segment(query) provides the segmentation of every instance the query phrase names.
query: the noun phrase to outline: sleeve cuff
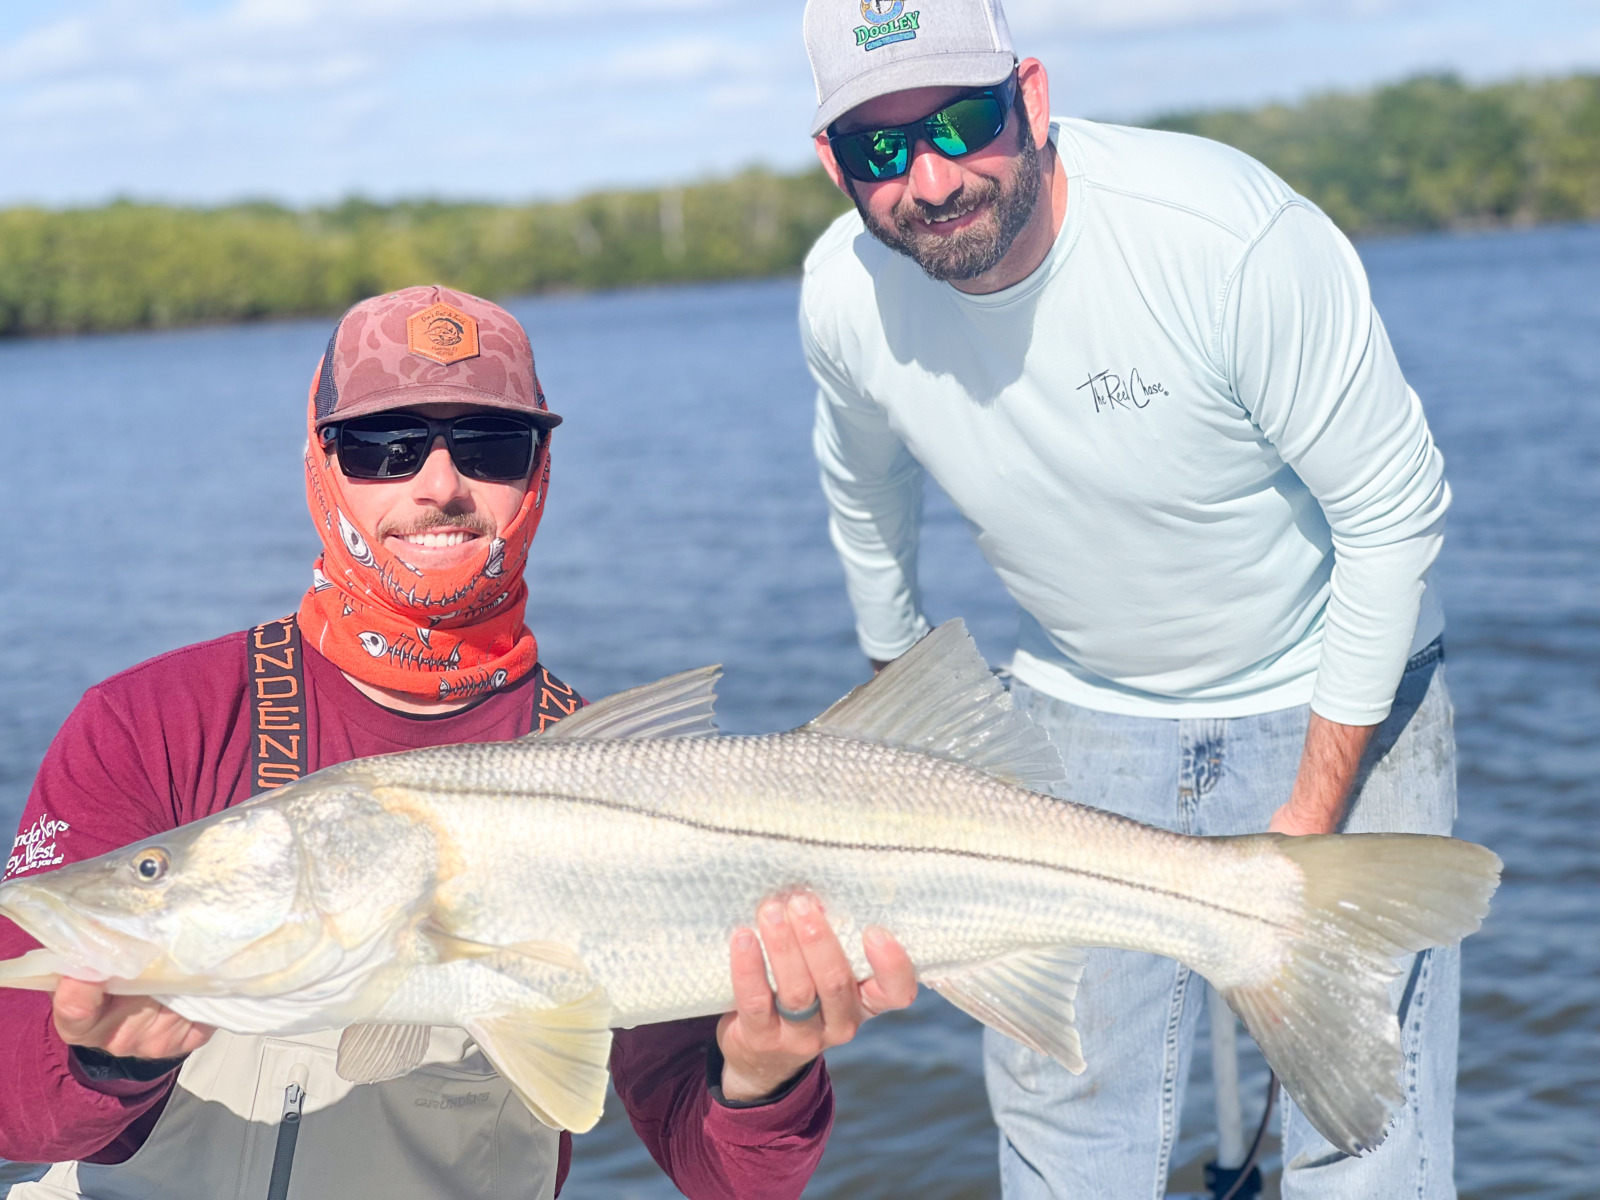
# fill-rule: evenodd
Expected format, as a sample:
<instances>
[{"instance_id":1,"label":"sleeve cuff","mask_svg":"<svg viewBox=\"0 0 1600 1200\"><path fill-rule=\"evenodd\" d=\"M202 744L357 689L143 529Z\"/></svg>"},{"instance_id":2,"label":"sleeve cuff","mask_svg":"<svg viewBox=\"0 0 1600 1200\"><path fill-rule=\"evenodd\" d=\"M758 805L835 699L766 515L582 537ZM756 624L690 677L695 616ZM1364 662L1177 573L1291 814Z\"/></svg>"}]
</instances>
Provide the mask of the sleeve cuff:
<instances>
[{"instance_id":1,"label":"sleeve cuff","mask_svg":"<svg viewBox=\"0 0 1600 1200\"><path fill-rule=\"evenodd\" d=\"M910 630L891 642L870 637L858 626L858 644L869 659L884 662L892 661L908 651L930 632L932 627L926 617L919 612Z\"/></svg>"},{"instance_id":2,"label":"sleeve cuff","mask_svg":"<svg viewBox=\"0 0 1600 1200\"><path fill-rule=\"evenodd\" d=\"M727 1101L722 1095L720 1084L722 1057L713 1041L707 1052L707 1088L714 1101L706 1115L707 1130L716 1141L748 1146L764 1146L778 1139L821 1136L832 1122L832 1089L826 1066L820 1057L812 1061L774 1094L760 1101L746 1102Z\"/></svg>"},{"instance_id":3,"label":"sleeve cuff","mask_svg":"<svg viewBox=\"0 0 1600 1200\"><path fill-rule=\"evenodd\" d=\"M183 1062L182 1058L152 1060L118 1057L90 1047L67 1046L69 1072L77 1082L93 1091L120 1098L136 1097L157 1089Z\"/></svg>"},{"instance_id":4,"label":"sleeve cuff","mask_svg":"<svg viewBox=\"0 0 1600 1200\"><path fill-rule=\"evenodd\" d=\"M759 1099L743 1101L727 1099L723 1093L720 1081L725 1062L719 1046L714 1038L708 1042L706 1050L706 1084L709 1093L717 1105L729 1110L745 1110L763 1108L778 1104L794 1092L799 1085L812 1073L819 1060L814 1058L771 1094Z\"/></svg>"}]
</instances>

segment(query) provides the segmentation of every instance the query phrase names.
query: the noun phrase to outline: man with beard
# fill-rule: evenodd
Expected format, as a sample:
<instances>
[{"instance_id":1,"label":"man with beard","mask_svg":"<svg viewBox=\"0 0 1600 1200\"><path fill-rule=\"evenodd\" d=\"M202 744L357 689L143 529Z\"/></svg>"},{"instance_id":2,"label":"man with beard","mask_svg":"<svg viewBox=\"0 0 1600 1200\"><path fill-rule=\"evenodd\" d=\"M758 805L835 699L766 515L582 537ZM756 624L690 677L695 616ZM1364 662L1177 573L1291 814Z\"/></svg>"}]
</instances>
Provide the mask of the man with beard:
<instances>
[{"instance_id":1,"label":"man with beard","mask_svg":"<svg viewBox=\"0 0 1600 1200\"><path fill-rule=\"evenodd\" d=\"M572 714L583 700L544 667L526 617L525 569L548 489L551 431L562 419L548 411L525 332L505 310L465 293L420 286L361 302L339 320L312 384L304 465L309 506L323 549L296 615L144 662L90 689L48 750L27 804L17 845L38 849L33 829L48 832L51 852L12 855L8 878L96 856L223 810L315 769L374 754L524 736ZM340 1033L248 1038L194 1024L148 997L108 995L104 985L63 979L53 995L0 989L0 1058L11 1067L0 1101L0 1192L19 1200L160 1196L173 1200L288 1194L398 1200L555 1196L569 1168L571 1137L538 1122L461 1030L434 1029L420 1068L356 1087L335 1070ZM864 937L877 977L862 986L812 896L764 903L754 930L737 930L730 946L736 1014L615 1031L611 1062L615 1088L644 1143L684 1194L708 1200L798 1196L817 1165L831 1124L832 1096L820 1052L848 1040L867 1016L911 1002L916 986L909 960L888 935ZM0 960L22 954L32 943L10 921L0 920ZM296 1140L279 1135L303 1111Z\"/></svg>"},{"instance_id":2,"label":"man with beard","mask_svg":"<svg viewBox=\"0 0 1600 1200\"><path fill-rule=\"evenodd\" d=\"M1403 380L1354 250L1320 211L1247 156L1199 138L1050 117L1047 72L1036 59L1016 60L998 0L863 5L857 0L809 0L804 33L817 87L816 152L855 208L821 237L806 262L800 327L818 392L814 444L863 651L880 666L927 632L916 575L923 478L930 475L948 493L1022 611L1012 693L1057 742L1068 768L1064 796L1190 834L1450 831L1455 808L1454 747L1442 666L1442 614L1426 577L1440 546L1449 490L1418 399ZM1165 1188L1202 991L1177 963L1121 951L1091 950L1075 1012L1089 1069L1079 1076L989 1030L985 1076L1001 1136L1001 1176L1007 1197L1151 1197ZM1393 990L1406 1058L1405 1101L1383 1146L1359 1158L1339 1154L1290 1105L1285 1124L1284 1197L1452 1197L1452 1122L1459 992L1458 951L1448 948L1403 962Z\"/></svg>"}]
</instances>

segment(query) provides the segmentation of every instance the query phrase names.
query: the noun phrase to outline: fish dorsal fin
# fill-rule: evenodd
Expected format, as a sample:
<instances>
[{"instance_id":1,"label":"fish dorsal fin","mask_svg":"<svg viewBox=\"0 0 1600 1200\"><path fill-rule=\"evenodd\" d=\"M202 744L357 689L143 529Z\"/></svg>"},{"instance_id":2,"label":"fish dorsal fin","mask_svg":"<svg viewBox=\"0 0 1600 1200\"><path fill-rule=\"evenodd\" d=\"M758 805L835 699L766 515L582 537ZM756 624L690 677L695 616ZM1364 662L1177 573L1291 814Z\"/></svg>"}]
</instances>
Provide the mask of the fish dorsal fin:
<instances>
[{"instance_id":1,"label":"fish dorsal fin","mask_svg":"<svg viewBox=\"0 0 1600 1200\"><path fill-rule=\"evenodd\" d=\"M1017 707L986 664L960 618L945 623L807 725L807 730L912 749L961 763L1039 792L1048 792L1065 778L1060 756L1045 734Z\"/></svg>"},{"instance_id":2,"label":"fish dorsal fin","mask_svg":"<svg viewBox=\"0 0 1600 1200\"><path fill-rule=\"evenodd\" d=\"M537 736L543 740L581 738L602 739L680 738L713 736L718 732L714 717L715 685L722 671L715 665L681 673L606 697L555 723Z\"/></svg>"},{"instance_id":3,"label":"fish dorsal fin","mask_svg":"<svg viewBox=\"0 0 1600 1200\"><path fill-rule=\"evenodd\" d=\"M1078 1033L1074 1025L1074 999L1084 968L1084 952L1076 946L1021 952L962 971L922 976L921 982L941 993L946 999L982 1023L1059 1062L1067 1070L1077 1075L1085 1069Z\"/></svg>"},{"instance_id":4,"label":"fish dorsal fin","mask_svg":"<svg viewBox=\"0 0 1600 1200\"><path fill-rule=\"evenodd\" d=\"M431 1027L424 1025L361 1024L347 1027L340 1037L335 1070L342 1079L359 1084L377 1083L407 1075L422 1063L431 1038Z\"/></svg>"}]
</instances>

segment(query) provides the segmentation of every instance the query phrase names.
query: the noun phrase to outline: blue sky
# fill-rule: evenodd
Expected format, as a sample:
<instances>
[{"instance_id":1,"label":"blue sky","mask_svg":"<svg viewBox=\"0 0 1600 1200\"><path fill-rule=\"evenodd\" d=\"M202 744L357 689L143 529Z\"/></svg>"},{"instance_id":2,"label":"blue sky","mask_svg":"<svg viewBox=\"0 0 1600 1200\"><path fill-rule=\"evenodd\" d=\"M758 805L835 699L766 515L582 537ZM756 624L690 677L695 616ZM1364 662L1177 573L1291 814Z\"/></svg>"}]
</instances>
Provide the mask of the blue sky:
<instances>
[{"instance_id":1,"label":"blue sky","mask_svg":"<svg viewBox=\"0 0 1600 1200\"><path fill-rule=\"evenodd\" d=\"M0 112L0 203L90 204L114 195L206 203L247 196L316 203L350 194L515 199L569 196L598 187L691 180L757 162L785 169L810 161L806 130L815 99L799 32L802 0L60 0L46 5L0 0ZM1600 68L1600 0L1010 0L1007 9L1019 51L1040 57L1051 71L1056 112L1129 119L1166 109L1289 99L1329 87L1357 87L1425 70L1451 69L1475 80Z\"/></svg>"}]
</instances>

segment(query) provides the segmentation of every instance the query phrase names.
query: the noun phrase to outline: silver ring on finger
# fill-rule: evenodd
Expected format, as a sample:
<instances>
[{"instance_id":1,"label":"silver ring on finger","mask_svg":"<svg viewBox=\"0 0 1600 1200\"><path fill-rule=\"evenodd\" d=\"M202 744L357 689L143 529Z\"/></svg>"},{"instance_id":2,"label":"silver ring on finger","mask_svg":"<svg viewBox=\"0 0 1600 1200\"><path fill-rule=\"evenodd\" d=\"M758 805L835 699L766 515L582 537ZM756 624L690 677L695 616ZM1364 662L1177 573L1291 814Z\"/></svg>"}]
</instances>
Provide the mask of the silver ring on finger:
<instances>
[{"instance_id":1,"label":"silver ring on finger","mask_svg":"<svg viewBox=\"0 0 1600 1200\"><path fill-rule=\"evenodd\" d=\"M804 1023L817 1016L821 1007L821 999L820 994L815 995L811 1003L799 1010L792 1010L784 1007L778 999L774 996L774 1006L778 1016L784 1020L793 1023Z\"/></svg>"}]
</instances>

